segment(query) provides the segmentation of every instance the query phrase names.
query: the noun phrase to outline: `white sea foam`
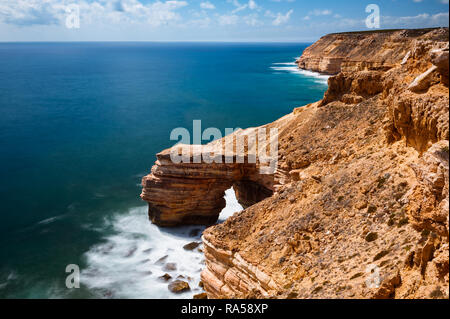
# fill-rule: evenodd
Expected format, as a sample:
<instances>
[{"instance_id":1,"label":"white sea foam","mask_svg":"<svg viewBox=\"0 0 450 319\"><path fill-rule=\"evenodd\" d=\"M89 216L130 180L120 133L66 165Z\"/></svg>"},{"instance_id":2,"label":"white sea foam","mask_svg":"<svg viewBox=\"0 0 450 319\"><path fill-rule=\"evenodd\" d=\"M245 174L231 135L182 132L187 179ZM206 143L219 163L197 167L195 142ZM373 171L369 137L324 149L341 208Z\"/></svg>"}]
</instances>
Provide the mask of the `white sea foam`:
<instances>
[{"instance_id":1,"label":"white sea foam","mask_svg":"<svg viewBox=\"0 0 450 319\"><path fill-rule=\"evenodd\" d=\"M319 73L306 70L299 69L296 63L294 62L281 62L277 63L273 63L271 67L269 68L275 71L290 73L299 74L303 76L313 78L315 83L323 84L327 84L328 78L331 76L321 74Z\"/></svg>"},{"instance_id":2,"label":"white sea foam","mask_svg":"<svg viewBox=\"0 0 450 319\"><path fill-rule=\"evenodd\" d=\"M17 273L14 271L10 271L3 282L0 282L0 290L1 290L7 286L12 281L16 280L18 277Z\"/></svg>"},{"instance_id":3,"label":"white sea foam","mask_svg":"<svg viewBox=\"0 0 450 319\"><path fill-rule=\"evenodd\" d=\"M63 219L64 215L59 215L61 216L56 216L48 218L38 222L37 224L40 225L44 225L49 224L57 220Z\"/></svg>"},{"instance_id":4,"label":"white sea foam","mask_svg":"<svg viewBox=\"0 0 450 319\"><path fill-rule=\"evenodd\" d=\"M82 271L81 278L82 284L98 293L100 297L125 298L189 298L202 291L198 286L200 279L200 273L204 266L204 258L202 253L196 249L192 251L183 250L183 246L193 241L200 242L202 233L205 227L197 226L188 226L176 228L160 228L148 222L147 207L137 207L124 214L118 215L112 219L110 226L113 230L113 234L105 238L105 242L91 248L85 255L88 267ZM184 280L189 282L192 291L177 295L171 293L168 289L168 283L158 278L166 273L170 274L174 280L179 276L184 276ZM225 197L227 205L221 213L219 220L220 223L237 211L243 210L237 201L233 189L231 189L226 191ZM168 270L163 267L168 263L175 263L177 270ZM105 228L109 227L106 221Z\"/></svg>"},{"instance_id":5,"label":"white sea foam","mask_svg":"<svg viewBox=\"0 0 450 319\"><path fill-rule=\"evenodd\" d=\"M219 218L219 223L224 221L235 213L240 211L244 209L243 208L239 203L237 200L234 190L231 188L225 192L226 207L221 211Z\"/></svg>"},{"instance_id":6,"label":"white sea foam","mask_svg":"<svg viewBox=\"0 0 450 319\"><path fill-rule=\"evenodd\" d=\"M294 66L297 64L294 62L281 62L279 63L272 63L272 65L285 65Z\"/></svg>"}]
</instances>

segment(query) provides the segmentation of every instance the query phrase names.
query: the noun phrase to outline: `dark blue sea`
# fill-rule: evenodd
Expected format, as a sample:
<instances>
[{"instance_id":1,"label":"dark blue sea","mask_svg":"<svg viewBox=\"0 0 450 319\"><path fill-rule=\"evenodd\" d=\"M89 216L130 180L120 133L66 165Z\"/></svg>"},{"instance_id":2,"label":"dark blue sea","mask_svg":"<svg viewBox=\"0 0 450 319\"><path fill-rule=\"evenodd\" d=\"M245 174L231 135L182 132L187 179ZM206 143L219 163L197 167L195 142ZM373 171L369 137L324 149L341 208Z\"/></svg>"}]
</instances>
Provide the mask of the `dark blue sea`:
<instances>
[{"instance_id":1,"label":"dark blue sea","mask_svg":"<svg viewBox=\"0 0 450 319\"><path fill-rule=\"evenodd\" d=\"M168 137L172 129L182 126L192 131L192 120L202 119L202 127L231 128L258 126L275 120L297 107L321 99L326 88L326 77L297 70L293 62L308 44L158 43L0 43L0 298L154 298L189 297L201 291L198 287L199 273L204 266L202 252L182 250L183 244L200 239L201 227L186 227L170 230L157 228L148 221L145 203L140 200L140 179L149 172L155 160L155 153L174 144ZM182 276L191 283L192 291L175 297L158 277L167 272L163 265L168 262L176 263L178 269L169 271L172 277ZM66 267L70 264L78 265L81 272L79 289L66 288ZM227 207L221 220L240 208L232 192L226 191Z\"/></svg>"}]
</instances>

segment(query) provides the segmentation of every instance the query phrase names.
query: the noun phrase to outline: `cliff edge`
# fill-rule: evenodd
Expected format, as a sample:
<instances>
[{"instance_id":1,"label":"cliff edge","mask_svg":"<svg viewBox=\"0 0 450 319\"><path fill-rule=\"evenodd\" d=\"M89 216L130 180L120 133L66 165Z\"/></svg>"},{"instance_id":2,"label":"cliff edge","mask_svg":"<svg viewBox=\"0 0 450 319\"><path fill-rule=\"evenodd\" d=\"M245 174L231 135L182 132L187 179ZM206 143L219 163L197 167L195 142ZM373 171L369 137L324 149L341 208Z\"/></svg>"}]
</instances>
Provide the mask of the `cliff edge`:
<instances>
[{"instance_id":1,"label":"cliff edge","mask_svg":"<svg viewBox=\"0 0 450 319\"><path fill-rule=\"evenodd\" d=\"M141 196L149 205L149 218L156 224L166 226L185 224L213 224L225 203L223 199L225 189L234 186L238 200L247 208L221 224L210 227L202 234L206 264L201 276L208 298L449 298L449 51L448 28L346 33L326 35L306 50L298 61L298 67L336 75L329 78L327 91L321 101L297 108L282 118L261 128L278 130L278 167L270 174L259 174L263 163L252 150L268 146L248 139L242 161L226 161L226 149L236 147L233 140L251 134L260 128L241 130L202 147L191 147L187 162L176 163L170 159L171 149L159 153L151 173L143 178ZM200 154L214 154L214 160L198 162L194 160Z\"/></svg>"},{"instance_id":2,"label":"cliff edge","mask_svg":"<svg viewBox=\"0 0 450 319\"><path fill-rule=\"evenodd\" d=\"M336 75L329 79L329 87L322 101L295 109L292 113L269 125L279 129L279 167L273 177L272 194L263 200L232 216L224 223L208 228L203 235L206 267L202 273L202 280L209 298L448 298L449 294L449 163L449 147L448 28L367 33L347 33L327 35L307 49L298 61L299 67Z\"/></svg>"},{"instance_id":3,"label":"cliff edge","mask_svg":"<svg viewBox=\"0 0 450 319\"><path fill-rule=\"evenodd\" d=\"M302 55L297 61L299 68L327 74L334 75L340 72L350 72L359 71L363 69L370 70L387 70L400 63L410 49L412 43L417 40L442 41L448 33L448 30L443 28L434 28L430 29L383 30L355 32L337 33L325 35L312 45L305 49Z\"/></svg>"}]
</instances>

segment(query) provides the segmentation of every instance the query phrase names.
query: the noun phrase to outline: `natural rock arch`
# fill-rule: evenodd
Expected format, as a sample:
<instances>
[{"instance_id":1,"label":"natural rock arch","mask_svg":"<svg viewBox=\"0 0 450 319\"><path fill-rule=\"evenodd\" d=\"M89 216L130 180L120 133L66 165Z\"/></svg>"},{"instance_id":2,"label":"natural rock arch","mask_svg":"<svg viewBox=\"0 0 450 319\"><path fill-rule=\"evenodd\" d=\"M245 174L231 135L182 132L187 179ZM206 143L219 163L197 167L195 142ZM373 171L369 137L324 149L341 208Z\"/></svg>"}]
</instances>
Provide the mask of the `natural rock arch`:
<instances>
[{"instance_id":1,"label":"natural rock arch","mask_svg":"<svg viewBox=\"0 0 450 319\"><path fill-rule=\"evenodd\" d=\"M258 139L242 139L245 143L244 151L241 157L233 156L228 158L228 164L225 149L233 142L233 150L236 150L236 141L240 138L255 132L255 127L244 130L239 130L226 137L203 146L182 145L188 149L188 155L183 162L174 162L171 157L172 147L157 154L157 160L152 168L151 173L143 178L142 183L143 188L141 198L148 202L150 221L160 226L173 226L191 224L211 225L216 222L221 211L226 205L224 197L225 191L233 186L238 200L244 207L248 207L272 195L274 190L274 174L264 174L261 170L267 164L262 164L256 151L258 144ZM194 159L201 158L202 154L213 154L214 161L210 163L203 161L195 164ZM270 139L259 144L266 149L270 141Z\"/></svg>"}]
</instances>

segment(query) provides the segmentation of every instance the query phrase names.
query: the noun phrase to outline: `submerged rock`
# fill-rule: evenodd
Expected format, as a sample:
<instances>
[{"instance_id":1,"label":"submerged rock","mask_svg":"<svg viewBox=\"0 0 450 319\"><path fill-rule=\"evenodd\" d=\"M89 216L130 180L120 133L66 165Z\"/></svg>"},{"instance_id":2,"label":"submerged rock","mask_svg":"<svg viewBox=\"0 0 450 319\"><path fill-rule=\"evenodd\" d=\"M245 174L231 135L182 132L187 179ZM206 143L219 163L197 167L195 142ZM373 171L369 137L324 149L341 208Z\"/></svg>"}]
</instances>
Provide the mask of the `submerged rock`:
<instances>
[{"instance_id":1,"label":"submerged rock","mask_svg":"<svg viewBox=\"0 0 450 319\"><path fill-rule=\"evenodd\" d=\"M168 285L168 289L173 293L180 293L191 290L190 289L190 287L188 283L184 281L178 280L176 280Z\"/></svg>"},{"instance_id":2,"label":"submerged rock","mask_svg":"<svg viewBox=\"0 0 450 319\"><path fill-rule=\"evenodd\" d=\"M208 299L207 296L207 294L205 293L199 293L201 294L197 294L193 296L193 299Z\"/></svg>"},{"instance_id":3,"label":"submerged rock","mask_svg":"<svg viewBox=\"0 0 450 319\"><path fill-rule=\"evenodd\" d=\"M165 281L170 281L172 278L172 276L166 273L167 274L163 274L165 275L159 277L160 280Z\"/></svg>"},{"instance_id":4,"label":"submerged rock","mask_svg":"<svg viewBox=\"0 0 450 319\"><path fill-rule=\"evenodd\" d=\"M198 247L201 243L199 242L192 242L190 243L189 243L183 246L184 249L187 250L191 251Z\"/></svg>"},{"instance_id":5,"label":"submerged rock","mask_svg":"<svg viewBox=\"0 0 450 319\"><path fill-rule=\"evenodd\" d=\"M173 271L177 270L177 267L175 263L166 263L168 264L164 265L163 269L166 271Z\"/></svg>"},{"instance_id":6,"label":"submerged rock","mask_svg":"<svg viewBox=\"0 0 450 319\"><path fill-rule=\"evenodd\" d=\"M197 237L201 231L201 229L194 229L190 231L189 236L192 237Z\"/></svg>"},{"instance_id":7,"label":"submerged rock","mask_svg":"<svg viewBox=\"0 0 450 319\"><path fill-rule=\"evenodd\" d=\"M185 279L189 281L193 280L191 279L193 278L189 276L179 275L175 278L180 279Z\"/></svg>"},{"instance_id":8,"label":"submerged rock","mask_svg":"<svg viewBox=\"0 0 450 319\"><path fill-rule=\"evenodd\" d=\"M164 265L164 264L168 257L168 255L164 255L166 256L162 257L155 262L156 265Z\"/></svg>"}]
</instances>

